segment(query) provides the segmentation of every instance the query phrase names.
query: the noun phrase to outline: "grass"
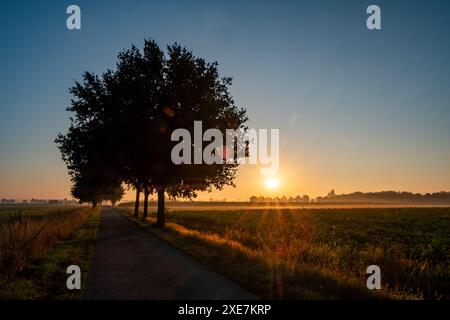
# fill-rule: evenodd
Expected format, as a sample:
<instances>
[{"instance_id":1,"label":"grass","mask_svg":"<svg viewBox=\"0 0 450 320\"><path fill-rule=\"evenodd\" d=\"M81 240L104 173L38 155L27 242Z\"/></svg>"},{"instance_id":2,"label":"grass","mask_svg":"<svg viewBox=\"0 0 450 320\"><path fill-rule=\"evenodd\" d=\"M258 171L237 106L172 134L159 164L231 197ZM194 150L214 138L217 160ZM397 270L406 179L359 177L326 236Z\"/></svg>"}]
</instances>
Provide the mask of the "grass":
<instances>
[{"instance_id":1,"label":"grass","mask_svg":"<svg viewBox=\"0 0 450 320\"><path fill-rule=\"evenodd\" d=\"M89 264L100 219L100 211L86 208L78 208L52 214L37 220L26 217L16 217L1 225L0 244L4 249L0 254L0 259L2 266L2 281L0 285L0 299L22 300L27 299L82 299L84 290L68 290L66 286L66 268L73 264L80 266L82 273L82 287L86 283Z\"/></svg>"},{"instance_id":2,"label":"grass","mask_svg":"<svg viewBox=\"0 0 450 320\"><path fill-rule=\"evenodd\" d=\"M205 263L213 269L225 275L259 296L269 299L450 299L450 208L357 208L353 209L266 209L226 211L179 211L169 214L169 222L166 229L160 230L152 226L153 216L142 226ZM366 286L366 267L373 264L380 266L382 274L382 290L368 290ZM132 209L122 209L129 214Z\"/></svg>"},{"instance_id":3,"label":"grass","mask_svg":"<svg viewBox=\"0 0 450 320\"><path fill-rule=\"evenodd\" d=\"M66 205L31 204L7 204L9 205L2 204L0 207L0 223L7 222L12 214L15 214L20 211L22 215L35 219L39 219L44 218L51 214L57 214L65 212L68 210L83 208L78 205L64 206Z\"/></svg>"}]
</instances>

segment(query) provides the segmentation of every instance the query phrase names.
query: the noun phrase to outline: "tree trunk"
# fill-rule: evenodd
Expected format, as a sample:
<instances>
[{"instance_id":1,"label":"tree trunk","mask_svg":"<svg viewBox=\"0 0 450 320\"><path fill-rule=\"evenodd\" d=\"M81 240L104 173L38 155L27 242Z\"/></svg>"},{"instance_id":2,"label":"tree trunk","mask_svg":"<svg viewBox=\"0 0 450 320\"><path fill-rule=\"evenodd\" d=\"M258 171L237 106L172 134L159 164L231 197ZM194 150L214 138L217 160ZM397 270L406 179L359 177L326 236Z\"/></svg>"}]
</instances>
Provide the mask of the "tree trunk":
<instances>
[{"instance_id":1,"label":"tree trunk","mask_svg":"<svg viewBox=\"0 0 450 320\"><path fill-rule=\"evenodd\" d=\"M140 189L138 188L136 188L136 196L134 212L134 217L138 217L139 212L140 200Z\"/></svg>"},{"instance_id":2,"label":"tree trunk","mask_svg":"<svg viewBox=\"0 0 450 320\"><path fill-rule=\"evenodd\" d=\"M157 219L156 225L161 228L165 227L165 202L164 195L165 191L164 187L160 187L157 189L158 199Z\"/></svg>"},{"instance_id":3,"label":"tree trunk","mask_svg":"<svg viewBox=\"0 0 450 320\"><path fill-rule=\"evenodd\" d=\"M150 193L148 189L146 188L145 187L144 194L144 201L143 216L142 220L145 221L148 215L148 201L149 193Z\"/></svg>"}]
</instances>

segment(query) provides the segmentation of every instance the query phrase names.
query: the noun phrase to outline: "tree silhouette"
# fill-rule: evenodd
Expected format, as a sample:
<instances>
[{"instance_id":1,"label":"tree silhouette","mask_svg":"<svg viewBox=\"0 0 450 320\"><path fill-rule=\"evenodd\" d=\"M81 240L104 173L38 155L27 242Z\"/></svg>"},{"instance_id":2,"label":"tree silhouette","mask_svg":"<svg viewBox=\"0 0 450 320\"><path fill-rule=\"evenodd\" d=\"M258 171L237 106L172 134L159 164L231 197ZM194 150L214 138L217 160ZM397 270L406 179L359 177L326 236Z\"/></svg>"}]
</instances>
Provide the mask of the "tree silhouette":
<instances>
[{"instance_id":1,"label":"tree silhouette","mask_svg":"<svg viewBox=\"0 0 450 320\"><path fill-rule=\"evenodd\" d=\"M66 135L59 134L55 141L58 145L63 159L66 163L73 184L72 189L72 195L82 203L87 202L96 207L98 203L104 200L118 188L121 188L121 179L116 162L114 148L114 129L105 118L100 116L100 110L107 110L110 95L100 79L91 73L84 73L83 78L83 84L77 83L70 91L74 97L71 102L71 106L66 110L75 112L75 117L71 118L71 125Z\"/></svg>"},{"instance_id":2,"label":"tree silhouette","mask_svg":"<svg viewBox=\"0 0 450 320\"><path fill-rule=\"evenodd\" d=\"M121 186L123 185L118 185L110 189L106 194L105 192L104 200L110 201L112 206L114 207L116 203L120 201L122 198L124 194L124 188Z\"/></svg>"},{"instance_id":3,"label":"tree silhouette","mask_svg":"<svg viewBox=\"0 0 450 320\"><path fill-rule=\"evenodd\" d=\"M73 184L71 192L74 197L79 200L80 203L91 203L93 208L96 208L99 203L106 200L111 201L112 205L114 206L116 202L122 198L124 191L120 183L102 179L103 177L96 175L91 176L85 175L79 175L73 178Z\"/></svg>"},{"instance_id":4,"label":"tree silhouette","mask_svg":"<svg viewBox=\"0 0 450 320\"><path fill-rule=\"evenodd\" d=\"M135 126L141 139L144 155L138 159L145 159L143 166L139 165L137 171L139 180L147 182L144 188L144 195L153 191L157 193L158 200L157 223L160 227L165 225L164 193L167 193L170 198L182 197L193 198L198 191L209 191L214 187L220 189L225 185L231 185L237 168L237 164L187 164L175 165L171 159L171 151L175 144L170 138L173 130L180 128L186 129L194 137L194 121L202 121L204 128L218 128L224 135L226 129L234 129L243 128L247 119L244 110L236 107L228 90L231 78L219 78L218 63L206 63L203 59L195 57L190 51L176 44L168 47L166 57L154 42L146 40L142 54L134 47L125 54L120 56L121 61L120 65L125 65L134 72L140 75L140 81L132 86L137 93L131 100L131 105L139 106L133 109L136 114L134 118L140 119L141 126ZM203 145L197 147L203 149Z\"/></svg>"},{"instance_id":5,"label":"tree silhouette","mask_svg":"<svg viewBox=\"0 0 450 320\"><path fill-rule=\"evenodd\" d=\"M219 76L217 61L209 64L203 59L194 56L192 52L177 44L168 46L166 55L154 41L146 41L142 52L133 46L119 54L116 71L109 70L99 77L89 73L84 74L82 83L77 83L70 91L75 98L68 110L75 113L69 132L66 136L59 135L57 140L72 177L82 176L83 167L96 168L105 182L108 178L112 182L122 181L136 188L135 215L139 209L140 191L144 192L144 220L147 215L149 194L156 192L158 200L157 225L163 227L165 223L165 193L172 199L179 197L192 198L200 191L210 191L214 188L221 189L226 185L232 185L238 165L237 161L223 164L173 164L171 157L172 148L179 142L171 141L171 134L176 129L185 129L194 137L194 121L202 121L203 129L216 128L225 136L225 129L246 129L245 124L247 119L245 110L236 106L228 90L232 78ZM205 142L193 146L202 150Z\"/></svg>"},{"instance_id":6,"label":"tree silhouette","mask_svg":"<svg viewBox=\"0 0 450 320\"><path fill-rule=\"evenodd\" d=\"M94 156L87 145L80 143L83 139L89 135L72 127L65 136L59 135L56 140L63 155L63 158L68 166L73 185L71 191L74 198L78 199L80 203L91 203L94 208L104 200L116 199L120 193L120 199L124 191L121 185L121 181L115 176L108 171L109 167L101 162L99 158Z\"/></svg>"}]
</instances>

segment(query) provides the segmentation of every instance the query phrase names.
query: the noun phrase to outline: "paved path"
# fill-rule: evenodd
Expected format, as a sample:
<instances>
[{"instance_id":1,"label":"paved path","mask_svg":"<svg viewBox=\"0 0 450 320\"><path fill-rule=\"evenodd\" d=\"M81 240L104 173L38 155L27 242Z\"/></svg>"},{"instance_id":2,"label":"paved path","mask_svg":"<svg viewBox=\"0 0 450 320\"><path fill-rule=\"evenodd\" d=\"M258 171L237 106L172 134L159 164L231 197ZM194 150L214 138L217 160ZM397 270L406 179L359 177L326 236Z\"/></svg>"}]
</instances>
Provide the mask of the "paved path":
<instances>
[{"instance_id":1,"label":"paved path","mask_svg":"<svg viewBox=\"0 0 450 320\"><path fill-rule=\"evenodd\" d=\"M256 297L229 280L213 271L193 258L185 254L169 244L146 231L141 229L112 208L104 208L92 259L85 299L170 299L258 299Z\"/></svg>"}]
</instances>

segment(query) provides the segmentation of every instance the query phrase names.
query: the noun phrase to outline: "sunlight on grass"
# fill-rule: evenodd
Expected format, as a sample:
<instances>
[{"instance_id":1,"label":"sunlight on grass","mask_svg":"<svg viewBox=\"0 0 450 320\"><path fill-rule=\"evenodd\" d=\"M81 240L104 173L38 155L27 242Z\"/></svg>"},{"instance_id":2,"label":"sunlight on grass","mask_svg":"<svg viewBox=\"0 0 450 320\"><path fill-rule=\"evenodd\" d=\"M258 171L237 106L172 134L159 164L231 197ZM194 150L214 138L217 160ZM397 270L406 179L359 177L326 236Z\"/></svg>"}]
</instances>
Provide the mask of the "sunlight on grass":
<instances>
[{"instance_id":1,"label":"sunlight on grass","mask_svg":"<svg viewBox=\"0 0 450 320\"><path fill-rule=\"evenodd\" d=\"M375 209L251 210L226 211L178 212L170 213L168 226L164 231L150 226L155 220L151 216L145 226L154 233L175 245L264 298L293 299L370 299L374 298L393 299L403 298L412 299L437 299L449 297L450 284L447 280L450 276L449 237L447 231L450 226L450 208L428 208L388 209ZM382 290L372 292L366 288L366 267L372 264L380 265L382 272Z\"/></svg>"}]
</instances>

